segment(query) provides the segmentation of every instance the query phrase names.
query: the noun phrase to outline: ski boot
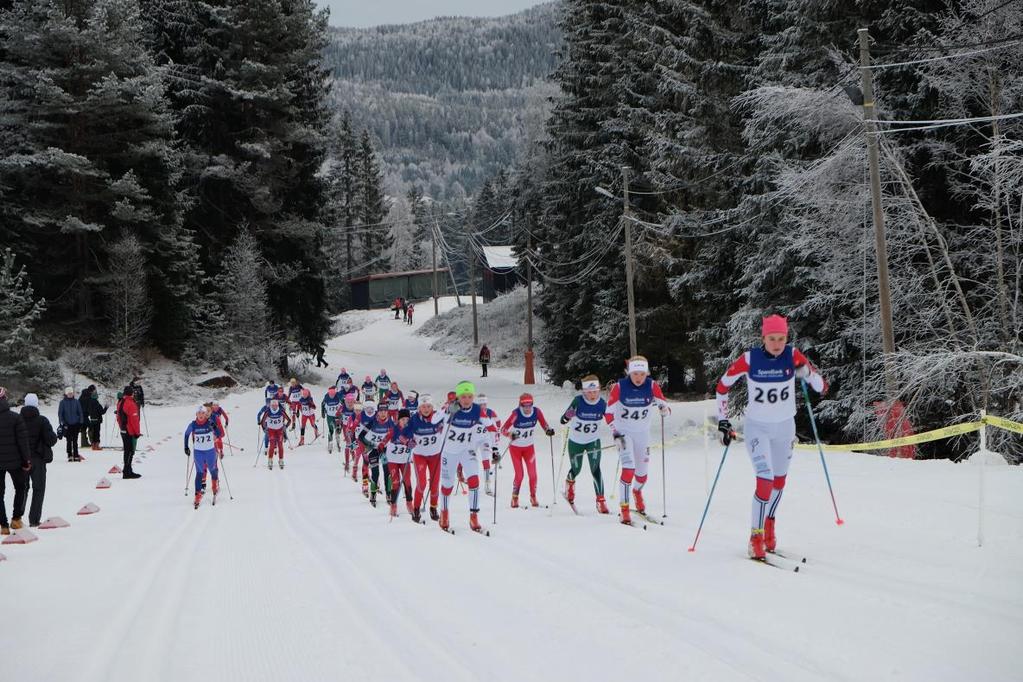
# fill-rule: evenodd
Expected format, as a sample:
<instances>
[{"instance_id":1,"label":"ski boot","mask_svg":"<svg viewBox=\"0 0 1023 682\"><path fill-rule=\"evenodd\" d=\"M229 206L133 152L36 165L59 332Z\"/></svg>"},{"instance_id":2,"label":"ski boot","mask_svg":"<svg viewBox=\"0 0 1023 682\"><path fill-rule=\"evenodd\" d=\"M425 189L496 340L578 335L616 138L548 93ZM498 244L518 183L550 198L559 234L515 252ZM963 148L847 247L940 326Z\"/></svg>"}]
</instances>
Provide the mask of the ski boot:
<instances>
[{"instance_id":1,"label":"ski boot","mask_svg":"<svg viewBox=\"0 0 1023 682\"><path fill-rule=\"evenodd\" d=\"M198 509L199 505L200 506L203 495L204 494L200 491L196 493L194 500L194 509Z\"/></svg>"},{"instance_id":2,"label":"ski boot","mask_svg":"<svg viewBox=\"0 0 1023 682\"><path fill-rule=\"evenodd\" d=\"M412 520L417 524L421 522L421 516L420 509L418 507L411 509Z\"/></svg>"},{"instance_id":3,"label":"ski boot","mask_svg":"<svg viewBox=\"0 0 1023 682\"><path fill-rule=\"evenodd\" d=\"M281 456L278 460L278 465L281 470L284 468L284 462L282 457Z\"/></svg>"},{"instance_id":4,"label":"ski boot","mask_svg":"<svg viewBox=\"0 0 1023 682\"><path fill-rule=\"evenodd\" d=\"M764 533L764 542L766 551L770 553L774 553L776 549L775 518L771 517L765 518Z\"/></svg>"},{"instance_id":5,"label":"ski boot","mask_svg":"<svg viewBox=\"0 0 1023 682\"><path fill-rule=\"evenodd\" d=\"M635 508L637 512L641 514L645 514L645 503L643 497L642 490L633 488L633 492Z\"/></svg>"},{"instance_id":6,"label":"ski boot","mask_svg":"<svg viewBox=\"0 0 1023 682\"><path fill-rule=\"evenodd\" d=\"M764 536L764 529L754 529L751 534L748 550L751 559L762 561L766 560Z\"/></svg>"},{"instance_id":7,"label":"ski boot","mask_svg":"<svg viewBox=\"0 0 1023 682\"><path fill-rule=\"evenodd\" d=\"M449 525L448 510L441 510L439 518L439 525L441 529L446 531L449 529ZM431 507L431 514L436 508Z\"/></svg>"},{"instance_id":8,"label":"ski boot","mask_svg":"<svg viewBox=\"0 0 1023 682\"><path fill-rule=\"evenodd\" d=\"M369 496L369 484L368 479L364 478L362 482L362 492L365 498Z\"/></svg>"},{"instance_id":9,"label":"ski boot","mask_svg":"<svg viewBox=\"0 0 1023 682\"><path fill-rule=\"evenodd\" d=\"M413 514L414 510L413 504L411 500L406 500L406 504L407 510L409 514Z\"/></svg>"},{"instance_id":10,"label":"ski boot","mask_svg":"<svg viewBox=\"0 0 1023 682\"><path fill-rule=\"evenodd\" d=\"M605 498L602 496L598 496L596 499L596 509L599 514L608 514L609 512L608 508L606 505Z\"/></svg>"},{"instance_id":11,"label":"ski boot","mask_svg":"<svg viewBox=\"0 0 1023 682\"><path fill-rule=\"evenodd\" d=\"M396 502L389 504L389 507L390 517L395 518L398 514L397 508L397 504Z\"/></svg>"},{"instance_id":12,"label":"ski boot","mask_svg":"<svg viewBox=\"0 0 1023 682\"><path fill-rule=\"evenodd\" d=\"M621 515L620 517L621 523L627 525L631 525L631 514L629 506L626 502L620 505L620 511Z\"/></svg>"},{"instance_id":13,"label":"ski boot","mask_svg":"<svg viewBox=\"0 0 1023 682\"><path fill-rule=\"evenodd\" d=\"M273 457L271 456L269 457L268 458L268 469L272 471L273 467Z\"/></svg>"},{"instance_id":14,"label":"ski boot","mask_svg":"<svg viewBox=\"0 0 1023 682\"><path fill-rule=\"evenodd\" d=\"M565 496L567 501L571 504L573 504L575 499L574 480L568 479L566 482Z\"/></svg>"},{"instance_id":15,"label":"ski boot","mask_svg":"<svg viewBox=\"0 0 1023 682\"><path fill-rule=\"evenodd\" d=\"M375 490L374 490L370 492L369 497L369 501L371 505L371 506L376 507L376 494L377 494Z\"/></svg>"},{"instance_id":16,"label":"ski boot","mask_svg":"<svg viewBox=\"0 0 1023 682\"><path fill-rule=\"evenodd\" d=\"M436 506L430 506L430 516L432 521L438 521L440 517L438 513L438 510Z\"/></svg>"},{"instance_id":17,"label":"ski boot","mask_svg":"<svg viewBox=\"0 0 1023 682\"><path fill-rule=\"evenodd\" d=\"M519 493L513 493L511 497L511 502L510 504L511 508L519 508Z\"/></svg>"},{"instance_id":18,"label":"ski boot","mask_svg":"<svg viewBox=\"0 0 1023 682\"><path fill-rule=\"evenodd\" d=\"M470 515L469 525L471 530L478 532L482 532L482 527L478 519L478 512L472 511Z\"/></svg>"},{"instance_id":19,"label":"ski boot","mask_svg":"<svg viewBox=\"0 0 1023 682\"><path fill-rule=\"evenodd\" d=\"M332 453L333 451L333 441L332 439L328 439L328 453ZM346 466L346 470L347 472L347 468Z\"/></svg>"},{"instance_id":20,"label":"ski boot","mask_svg":"<svg viewBox=\"0 0 1023 682\"><path fill-rule=\"evenodd\" d=\"M532 507L538 507L541 505L540 504L537 499L535 494L531 494L530 497L530 503Z\"/></svg>"},{"instance_id":21,"label":"ski boot","mask_svg":"<svg viewBox=\"0 0 1023 682\"><path fill-rule=\"evenodd\" d=\"M213 479L215 480L212 480L212 492L215 497L218 494L219 490L219 482L217 479Z\"/></svg>"},{"instance_id":22,"label":"ski boot","mask_svg":"<svg viewBox=\"0 0 1023 682\"><path fill-rule=\"evenodd\" d=\"M299 440L298 446L303 446L305 443L304 439L304 435L303 433L300 437L300 442Z\"/></svg>"}]
</instances>

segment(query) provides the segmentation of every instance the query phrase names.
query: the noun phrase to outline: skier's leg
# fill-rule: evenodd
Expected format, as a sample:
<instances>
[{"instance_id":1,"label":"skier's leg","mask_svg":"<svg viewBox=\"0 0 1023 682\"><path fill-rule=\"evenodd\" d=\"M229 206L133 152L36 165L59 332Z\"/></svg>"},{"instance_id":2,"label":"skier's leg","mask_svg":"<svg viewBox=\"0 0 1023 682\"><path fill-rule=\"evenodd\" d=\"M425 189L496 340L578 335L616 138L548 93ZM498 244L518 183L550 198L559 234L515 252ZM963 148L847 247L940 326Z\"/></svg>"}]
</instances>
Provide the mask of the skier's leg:
<instances>
[{"instance_id":1,"label":"skier's leg","mask_svg":"<svg viewBox=\"0 0 1023 682\"><path fill-rule=\"evenodd\" d=\"M628 508L630 501L630 494L636 466L635 447L633 438L631 434L625 434L623 442L620 446L621 474L619 484L620 505L624 508Z\"/></svg>"},{"instance_id":2,"label":"skier's leg","mask_svg":"<svg viewBox=\"0 0 1023 682\"><path fill-rule=\"evenodd\" d=\"M531 498L535 498L537 489L537 473L535 449L533 445L527 447L523 457L528 474L530 491Z\"/></svg>"},{"instance_id":3,"label":"skier's leg","mask_svg":"<svg viewBox=\"0 0 1023 682\"><path fill-rule=\"evenodd\" d=\"M422 506L422 501L426 486L427 465L426 458L420 455L414 455L414 464L416 468L416 474L417 480L415 490L414 503L414 507L419 510Z\"/></svg>"},{"instance_id":4,"label":"skier's leg","mask_svg":"<svg viewBox=\"0 0 1023 682\"><path fill-rule=\"evenodd\" d=\"M587 455L591 472L595 494L598 498L604 496L604 487L600 465L601 461L601 441L597 440L587 446ZM580 454L580 468L582 458Z\"/></svg>"},{"instance_id":5,"label":"skier's leg","mask_svg":"<svg viewBox=\"0 0 1023 682\"><path fill-rule=\"evenodd\" d=\"M428 458L428 462L430 483L430 507L438 507L440 482L441 458L439 455Z\"/></svg>"},{"instance_id":6,"label":"skier's leg","mask_svg":"<svg viewBox=\"0 0 1023 682\"><path fill-rule=\"evenodd\" d=\"M792 456L795 439L795 424L794 419L772 425L772 434L770 439L771 465L773 480L772 492L768 506L767 517L773 519L776 515L785 484Z\"/></svg>"},{"instance_id":7,"label":"skier's leg","mask_svg":"<svg viewBox=\"0 0 1023 682\"><path fill-rule=\"evenodd\" d=\"M523 452L525 448L519 446L511 445L509 449L514 470L513 485L513 495L518 495L524 475L523 460Z\"/></svg>"},{"instance_id":8,"label":"skier's leg","mask_svg":"<svg viewBox=\"0 0 1023 682\"><path fill-rule=\"evenodd\" d=\"M635 479L632 486L634 491L642 490L647 480L650 457L649 452L649 432L643 432L632 435L634 448L635 468Z\"/></svg>"},{"instance_id":9,"label":"skier's leg","mask_svg":"<svg viewBox=\"0 0 1023 682\"><path fill-rule=\"evenodd\" d=\"M453 457L451 453L445 452L440 456L441 462L441 499L443 511L448 511L449 507L449 498L454 489L456 478L456 471L458 464L457 458Z\"/></svg>"},{"instance_id":10,"label":"skier's leg","mask_svg":"<svg viewBox=\"0 0 1023 682\"><path fill-rule=\"evenodd\" d=\"M478 457L474 451L469 451L462 454L463 470L466 478L466 482L469 489L469 506L470 512L475 513L479 512L479 501L480 467Z\"/></svg>"},{"instance_id":11,"label":"skier's leg","mask_svg":"<svg viewBox=\"0 0 1023 682\"><path fill-rule=\"evenodd\" d=\"M570 461L570 468L567 477L568 480L574 482L581 470L583 462L583 456L586 449L586 445L581 445L569 440L567 446L568 453Z\"/></svg>"},{"instance_id":12,"label":"skier's leg","mask_svg":"<svg viewBox=\"0 0 1023 682\"><path fill-rule=\"evenodd\" d=\"M770 430L771 425L761 424L747 419L744 429L745 443L756 477L756 487L752 502L751 519L751 529L755 531L763 529L774 486L774 473L772 467L772 460Z\"/></svg>"},{"instance_id":13,"label":"skier's leg","mask_svg":"<svg viewBox=\"0 0 1023 682\"><path fill-rule=\"evenodd\" d=\"M193 454L195 465L195 471L196 475L195 482L195 493L198 494L200 493L205 480L208 463L205 453L201 451L195 451Z\"/></svg>"}]
</instances>

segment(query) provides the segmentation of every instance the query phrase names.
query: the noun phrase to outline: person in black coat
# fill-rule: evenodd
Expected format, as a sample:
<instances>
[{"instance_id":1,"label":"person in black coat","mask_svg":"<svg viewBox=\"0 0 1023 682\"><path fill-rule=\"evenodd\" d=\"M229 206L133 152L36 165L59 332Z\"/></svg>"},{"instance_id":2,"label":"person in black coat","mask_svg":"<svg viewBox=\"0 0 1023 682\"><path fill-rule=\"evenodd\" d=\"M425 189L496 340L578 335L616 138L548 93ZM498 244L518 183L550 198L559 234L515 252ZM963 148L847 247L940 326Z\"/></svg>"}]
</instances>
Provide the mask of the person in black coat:
<instances>
[{"instance_id":1,"label":"person in black coat","mask_svg":"<svg viewBox=\"0 0 1023 682\"><path fill-rule=\"evenodd\" d=\"M53 458L52 448L58 440L48 419L38 412L38 397L31 393L26 395L24 403L20 413L25 425L31 461L31 469L28 475L32 494L29 510L29 527L37 527L41 520L42 510L45 493L47 464L52 462Z\"/></svg>"},{"instance_id":2,"label":"person in black coat","mask_svg":"<svg viewBox=\"0 0 1023 682\"><path fill-rule=\"evenodd\" d=\"M90 385L87 390L90 392L90 399L87 404L83 404L84 415L88 427L91 444L93 450L101 450L101 436L103 417L108 412L108 406L101 405L94 385Z\"/></svg>"},{"instance_id":3,"label":"person in black coat","mask_svg":"<svg viewBox=\"0 0 1023 682\"><path fill-rule=\"evenodd\" d=\"M145 402L144 397L144 391L142 386L140 377L134 377L129 385L132 387L132 395L139 409L144 409Z\"/></svg>"},{"instance_id":4,"label":"person in black coat","mask_svg":"<svg viewBox=\"0 0 1023 682\"><path fill-rule=\"evenodd\" d=\"M6 388L0 387L0 534L9 536L11 527L19 530L22 526L21 519L24 513L27 494L27 473L31 466L27 435L24 421L19 413L10 410ZM6 509L4 484L9 473L15 491L11 525L9 524Z\"/></svg>"},{"instance_id":5,"label":"person in black coat","mask_svg":"<svg viewBox=\"0 0 1023 682\"><path fill-rule=\"evenodd\" d=\"M95 387L91 385L83 390L79 396L79 401L83 416L83 421L80 433L80 446L82 449L90 447L91 443L88 426L88 404L94 396L95 391Z\"/></svg>"}]
</instances>

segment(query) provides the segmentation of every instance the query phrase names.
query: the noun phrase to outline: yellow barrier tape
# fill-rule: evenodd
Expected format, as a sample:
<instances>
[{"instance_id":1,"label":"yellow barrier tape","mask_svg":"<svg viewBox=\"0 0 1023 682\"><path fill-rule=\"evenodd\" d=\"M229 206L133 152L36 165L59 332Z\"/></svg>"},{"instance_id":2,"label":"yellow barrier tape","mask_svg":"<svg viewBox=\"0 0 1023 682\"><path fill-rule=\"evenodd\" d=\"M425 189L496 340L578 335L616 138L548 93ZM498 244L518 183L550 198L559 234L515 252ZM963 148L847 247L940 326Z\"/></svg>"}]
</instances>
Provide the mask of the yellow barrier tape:
<instances>
[{"instance_id":1,"label":"yellow barrier tape","mask_svg":"<svg viewBox=\"0 0 1023 682\"><path fill-rule=\"evenodd\" d=\"M881 449L886 449L934 441L980 430L984 426L983 421L965 423L900 438L864 443L836 445L821 445L825 451L865 451ZM817 444L798 444L796 448L816 450Z\"/></svg>"},{"instance_id":2,"label":"yellow barrier tape","mask_svg":"<svg viewBox=\"0 0 1023 682\"><path fill-rule=\"evenodd\" d=\"M985 415L982 420L984 423L997 428L1023 434L1023 423L1016 422L999 417L990 415Z\"/></svg>"}]
</instances>

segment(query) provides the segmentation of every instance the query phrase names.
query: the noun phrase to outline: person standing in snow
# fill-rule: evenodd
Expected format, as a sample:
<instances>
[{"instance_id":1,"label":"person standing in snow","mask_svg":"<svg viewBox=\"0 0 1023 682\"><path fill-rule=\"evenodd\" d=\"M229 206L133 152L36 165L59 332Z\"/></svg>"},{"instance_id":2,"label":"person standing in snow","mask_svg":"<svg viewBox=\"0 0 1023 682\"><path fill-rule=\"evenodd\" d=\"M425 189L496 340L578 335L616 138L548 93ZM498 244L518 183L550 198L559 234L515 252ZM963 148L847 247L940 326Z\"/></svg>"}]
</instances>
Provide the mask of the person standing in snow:
<instances>
[{"instance_id":1,"label":"person standing in snow","mask_svg":"<svg viewBox=\"0 0 1023 682\"><path fill-rule=\"evenodd\" d=\"M410 327L413 323L414 304L409 303L407 310L407 323Z\"/></svg>"},{"instance_id":2,"label":"person standing in snow","mask_svg":"<svg viewBox=\"0 0 1023 682\"><path fill-rule=\"evenodd\" d=\"M209 414L205 405L201 405L196 409L195 418L186 428L184 435L184 451L186 456L193 455L196 474L194 506L197 510L201 502L207 473L211 475L212 481L213 504L215 504L219 488L218 452L215 443L224 437L224 433L217 420ZM194 451L194 456L190 447L190 440Z\"/></svg>"},{"instance_id":3,"label":"person standing in snow","mask_svg":"<svg viewBox=\"0 0 1023 682\"><path fill-rule=\"evenodd\" d=\"M48 419L39 413L37 394L30 393L25 396L24 405L20 412L25 425L31 462L31 468L28 474L32 495L29 510L29 527L36 527L40 524L46 486L46 465L53 462L53 453L52 448L58 440Z\"/></svg>"},{"instance_id":4,"label":"person standing in snow","mask_svg":"<svg viewBox=\"0 0 1023 682\"><path fill-rule=\"evenodd\" d=\"M628 375L615 383L610 391L605 419L612 427L612 434L618 446L621 463L621 477L619 483L621 523L631 524L630 495L635 498L635 510L642 515L646 513L642 490L648 478L650 426L656 407L662 417L670 414L670 409L660 387L649 375L649 363L644 356L634 356L627 361Z\"/></svg>"},{"instance_id":5,"label":"person standing in snow","mask_svg":"<svg viewBox=\"0 0 1023 682\"><path fill-rule=\"evenodd\" d=\"M428 393L420 396L418 409L411 417L410 424L414 438L413 455L417 481L412 513L414 521L419 522L423 499L428 479L430 487L429 499L431 520L439 521L438 507L439 495L440 449L441 451L444 415L434 410L433 399Z\"/></svg>"},{"instance_id":6,"label":"person standing in snow","mask_svg":"<svg viewBox=\"0 0 1023 682\"><path fill-rule=\"evenodd\" d=\"M67 386L64 390L64 397L58 405L58 436L66 438L66 450L69 463L82 461L79 452L78 433L85 421L80 402L74 396L74 390Z\"/></svg>"},{"instance_id":7,"label":"person standing in snow","mask_svg":"<svg viewBox=\"0 0 1023 682\"><path fill-rule=\"evenodd\" d=\"M300 435L300 440L298 444L300 446L305 444L304 436L307 424L311 424L314 432L314 440L318 439L318 428L315 421L316 411L316 405L314 400L311 396L309 389L303 387L299 401L299 409L301 414Z\"/></svg>"},{"instance_id":8,"label":"person standing in snow","mask_svg":"<svg viewBox=\"0 0 1023 682\"><path fill-rule=\"evenodd\" d=\"M455 401L448 406L448 415L447 426L441 454L441 481L442 507L439 522L440 527L447 532L449 528L449 501L455 485L457 471L460 467L464 474L468 488L470 520L470 529L479 532L483 530L478 518L479 506L479 463L474 438L480 425L487 427L492 421L485 417L479 405L475 403L475 387L470 381L462 381L455 388Z\"/></svg>"},{"instance_id":9,"label":"person standing in snow","mask_svg":"<svg viewBox=\"0 0 1023 682\"><path fill-rule=\"evenodd\" d=\"M26 480L31 467L31 454L29 448L27 431L23 417L18 413L10 409L7 392L4 387L0 387L0 535L9 535L12 527L16 530L22 528L22 517L24 513L27 499L27 489ZM12 517L9 525L5 502L5 481L9 474L14 490Z\"/></svg>"},{"instance_id":10,"label":"person standing in snow","mask_svg":"<svg viewBox=\"0 0 1023 682\"><path fill-rule=\"evenodd\" d=\"M326 349L322 346L318 345L315 350L315 355L317 363L317 368L321 367L328 367L328 364L324 358L325 351Z\"/></svg>"},{"instance_id":11,"label":"person standing in snow","mask_svg":"<svg viewBox=\"0 0 1023 682\"><path fill-rule=\"evenodd\" d=\"M534 433L538 425L549 438L555 434L554 429L549 426L541 410L535 406L532 395L524 392L519 399L519 404L504 423L500 433L510 439L509 451L514 469L513 491L511 499L511 507L515 508L519 506L519 492L524 476L524 467L528 471L531 506L538 507L539 503L536 496L537 490L537 475L534 442Z\"/></svg>"},{"instance_id":12,"label":"person standing in snow","mask_svg":"<svg viewBox=\"0 0 1023 682\"><path fill-rule=\"evenodd\" d=\"M92 398L92 395L95 390L95 386L91 385L81 392L78 399L81 407L83 418L80 430L80 449L91 448L91 441L89 437L88 418L88 408Z\"/></svg>"},{"instance_id":13,"label":"person standing in snow","mask_svg":"<svg viewBox=\"0 0 1023 682\"><path fill-rule=\"evenodd\" d=\"M100 403L95 385L90 385L87 390L90 392L90 400L82 405L89 432L89 439L93 450L101 450L101 437L103 417L108 410L108 406L104 406Z\"/></svg>"},{"instance_id":14,"label":"person standing in snow","mask_svg":"<svg viewBox=\"0 0 1023 682\"><path fill-rule=\"evenodd\" d=\"M123 448L123 460L122 479L136 479L142 476L132 470L132 465L137 439L141 434L140 411L134 399L134 388L129 384L122 392L122 397L118 402L116 409L117 422L121 433Z\"/></svg>"},{"instance_id":15,"label":"person standing in snow","mask_svg":"<svg viewBox=\"0 0 1023 682\"><path fill-rule=\"evenodd\" d=\"M267 443L268 469L273 470L273 454L277 451L279 468L284 469L284 446L285 430L291 423L291 419L279 399L275 398L270 401L269 409L262 413L260 425L266 433Z\"/></svg>"},{"instance_id":16,"label":"person standing in snow","mask_svg":"<svg viewBox=\"0 0 1023 682\"><path fill-rule=\"evenodd\" d=\"M756 476L756 485L752 502L751 533L748 549L751 558L764 561L767 552L774 552L777 544L775 521L796 439L795 430L795 379L805 380L819 395L827 391L827 383L802 352L787 343L788 321L780 315L772 315L762 319L761 333L763 345L745 352L731 364L717 384L716 395L721 443L728 446L734 438L733 428L728 418L728 390L743 376L747 382L747 402L744 427L745 444Z\"/></svg>"},{"instance_id":17,"label":"person standing in snow","mask_svg":"<svg viewBox=\"0 0 1023 682\"><path fill-rule=\"evenodd\" d=\"M491 351L485 343L481 348L479 354L479 359L482 369L482 373L481 378L489 376L488 375L487 371L488 365L491 361Z\"/></svg>"},{"instance_id":18,"label":"person standing in snow","mask_svg":"<svg viewBox=\"0 0 1023 682\"><path fill-rule=\"evenodd\" d=\"M596 498L597 513L608 514L604 493L604 486L600 467L602 447L599 430L600 424L605 420L606 402L600 396L600 385L598 376L590 374L582 379L582 394L575 397L560 419L560 424L568 426L568 435L567 448L570 461L570 470L566 481L565 496L567 501L574 506L575 496L575 482L582 468L584 456L588 459Z\"/></svg>"}]
</instances>

